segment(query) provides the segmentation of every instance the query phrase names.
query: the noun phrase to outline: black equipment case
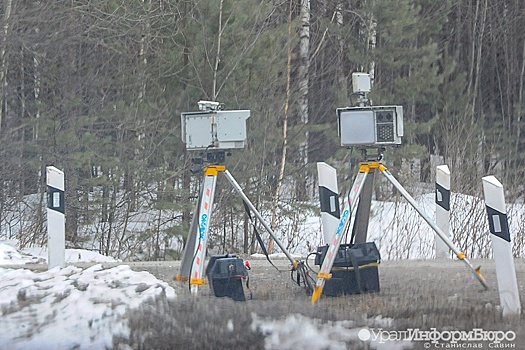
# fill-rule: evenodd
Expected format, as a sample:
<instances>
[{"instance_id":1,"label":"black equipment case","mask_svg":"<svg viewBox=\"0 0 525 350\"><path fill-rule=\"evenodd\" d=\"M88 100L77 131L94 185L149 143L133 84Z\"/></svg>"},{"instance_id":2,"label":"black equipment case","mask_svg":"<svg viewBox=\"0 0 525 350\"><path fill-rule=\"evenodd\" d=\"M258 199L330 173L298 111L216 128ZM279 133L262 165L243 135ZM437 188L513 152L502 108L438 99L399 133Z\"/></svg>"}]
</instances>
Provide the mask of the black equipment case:
<instances>
[{"instance_id":1,"label":"black equipment case","mask_svg":"<svg viewBox=\"0 0 525 350\"><path fill-rule=\"evenodd\" d=\"M212 255L206 268L206 276L212 292L216 297L229 297L237 301L245 301L244 291L242 282L248 275L242 259L237 257L235 254L227 254L223 255Z\"/></svg>"},{"instance_id":2,"label":"black equipment case","mask_svg":"<svg viewBox=\"0 0 525 350\"><path fill-rule=\"evenodd\" d=\"M345 244L340 245L331 272L331 278L326 281L323 293L328 296L337 296L345 294L356 294L374 292L379 292L380 288L379 281L378 266L380 262L380 254L374 242L365 242L367 243ZM329 245L318 247L315 259L315 264L321 266L324 260Z\"/></svg>"}]
</instances>

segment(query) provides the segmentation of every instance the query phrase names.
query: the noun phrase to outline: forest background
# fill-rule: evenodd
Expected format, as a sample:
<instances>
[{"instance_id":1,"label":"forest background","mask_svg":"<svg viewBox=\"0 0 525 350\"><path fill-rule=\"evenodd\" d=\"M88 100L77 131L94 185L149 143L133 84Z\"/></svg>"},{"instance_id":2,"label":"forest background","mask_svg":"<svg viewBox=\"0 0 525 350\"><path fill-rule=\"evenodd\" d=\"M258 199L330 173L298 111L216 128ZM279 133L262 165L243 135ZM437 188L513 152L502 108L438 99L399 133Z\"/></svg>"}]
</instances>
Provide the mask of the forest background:
<instances>
[{"instance_id":1,"label":"forest background","mask_svg":"<svg viewBox=\"0 0 525 350\"><path fill-rule=\"evenodd\" d=\"M293 237L304 213L316 207L316 162L325 161L339 169L341 194L348 190L361 155L339 146L335 108L352 105L352 72L370 72L374 89L370 95L375 105L404 105L405 136L401 148L388 148L384 157L390 170L410 192L433 191L434 171L437 164L448 164L452 175L452 191L481 202L481 176L494 175L505 185L506 197L510 203L523 203L525 160L524 88L525 66L525 8L522 0L84 0L55 1L2 0L0 8L0 231L6 239L16 239L21 247L46 244L46 166L53 165L66 173L66 235L68 246L89 248L117 258L165 259L178 257L187 233L201 178L191 174L193 153L186 151L181 139L180 113L196 110L199 99L220 101L229 109L251 109L246 149L234 151L225 164L274 229L287 220L287 237ZM242 204L225 180L219 177L210 246L243 253L255 252L257 247ZM375 200L395 200L398 196L386 183L376 180ZM518 230L514 255L523 256L524 231ZM460 235L476 237L468 221L463 220ZM483 213L470 216L473 223L484 220ZM131 228L131 223L144 222L142 229ZM477 252L480 257L489 254L485 246Z\"/></svg>"}]
</instances>

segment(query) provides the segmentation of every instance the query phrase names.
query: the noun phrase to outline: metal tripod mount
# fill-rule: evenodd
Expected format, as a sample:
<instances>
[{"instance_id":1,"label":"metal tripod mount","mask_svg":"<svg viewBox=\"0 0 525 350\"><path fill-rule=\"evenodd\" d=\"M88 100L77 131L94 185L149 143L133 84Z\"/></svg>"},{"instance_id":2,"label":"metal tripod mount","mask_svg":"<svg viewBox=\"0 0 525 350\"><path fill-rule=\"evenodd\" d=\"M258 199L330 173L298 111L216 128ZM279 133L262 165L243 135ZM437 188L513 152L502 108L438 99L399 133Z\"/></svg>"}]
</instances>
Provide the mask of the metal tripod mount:
<instances>
[{"instance_id":1,"label":"metal tripod mount","mask_svg":"<svg viewBox=\"0 0 525 350\"><path fill-rule=\"evenodd\" d=\"M303 277L307 273L303 262L294 259L277 237L270 227L264 220L262 216L245 194L238 183L224 165L218 164L213 164L204 167L204 176L198 201L194 213L187 242L182 258L180 273L176 278L178 280L189 280L191 294L197 294L199 286L206 284L204 272L204 267L210 222L212 215L214 197L218 173L223 173L234 189L261 223L266 230L291 263L293 268L299 271Z\"/></svg>"},{"instance_id":2,"label":"metal tripod mount","mask_svg":"<svg viewBox=\"0 0 525 350\"><path fill-rule=\"evenodd\" d=\"M369 217L373 186L373 180L376 172L383 174L387 179L401 194L453 252L457 257L465 263L485 289L488 289L485 279L482 275L479 268L474 268L467 258L445 234L407 191L403 187L390 172L382 162L381 157L377 160L367 161L360 163L358 173L348 195L348 200L349 208L345 209L342 213L338 227L332 239L329 244L326 255L319 272L318 277L312 296L312 304L320 298L326 281L331 278L331 270L343 237L347 231L348 232L354 211L359 202L359 205L354 222L355 244L366 241L367 230ZM377 154L381 154L380 148Z\"/></svg>"}]
</instances>

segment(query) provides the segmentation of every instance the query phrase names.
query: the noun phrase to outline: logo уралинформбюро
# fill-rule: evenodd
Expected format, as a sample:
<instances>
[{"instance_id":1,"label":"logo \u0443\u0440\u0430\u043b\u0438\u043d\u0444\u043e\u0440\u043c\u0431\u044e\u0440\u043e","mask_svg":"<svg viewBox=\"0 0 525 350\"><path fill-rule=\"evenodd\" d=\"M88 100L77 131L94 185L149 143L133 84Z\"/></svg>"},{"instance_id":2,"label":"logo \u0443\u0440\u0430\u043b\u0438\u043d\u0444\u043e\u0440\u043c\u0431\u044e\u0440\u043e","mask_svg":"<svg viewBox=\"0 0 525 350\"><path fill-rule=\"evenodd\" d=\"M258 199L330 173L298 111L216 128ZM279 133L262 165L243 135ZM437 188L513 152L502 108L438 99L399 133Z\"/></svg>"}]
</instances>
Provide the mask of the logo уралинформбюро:
<instances>
[{"instance_id":1,"label":"logo \u0443\u0440\u0430\u043b\u0438\u043d\u0444\u043e\u0440\u043c\u0431\u044e\u0440\u043e","mask_svg":"<svg viewBox=\"0 0 525 350\"><path fill-rule=\"evenodd\" d=\"M516 339L516 333L513 331L488 331L478 328L468 331L447 330L439 331L435 328L428 330L421 330L417 328L410 328L404 331L390 331L382 329L373 329L363 328L358 333L358 338L362 341L372 341L382 343L393 341L395 342L404 341L419 341L426 342L425 347L444 348L452 347L457 348L452 345L466 345L463 343L469 343L474 346L462 346L459 348L481 348L484 342L488 342L489 348L514 348L515 344L511 343Z\"/></svg>"}]
</instances>

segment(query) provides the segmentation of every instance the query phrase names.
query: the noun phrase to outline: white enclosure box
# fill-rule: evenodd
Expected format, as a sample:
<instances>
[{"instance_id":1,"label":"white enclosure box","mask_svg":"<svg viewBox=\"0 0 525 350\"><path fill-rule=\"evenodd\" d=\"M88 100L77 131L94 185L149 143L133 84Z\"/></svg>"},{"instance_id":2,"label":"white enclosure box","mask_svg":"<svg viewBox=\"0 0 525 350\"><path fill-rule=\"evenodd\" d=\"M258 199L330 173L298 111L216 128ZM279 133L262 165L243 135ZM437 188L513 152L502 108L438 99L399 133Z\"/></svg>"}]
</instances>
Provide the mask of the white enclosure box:
<instances>
[{"instance_id":1,"label":"white enclosure box","mask_svg":"<svg viewBox=\"0 0 525 350\"><path fill-rule=\"evenodd\" d=\"M250 110L233 110L229 111L211 111L189 112L181 114L182 138L188 150L234 149L235 148L244 148L247 136L246 129L246 121L250 116Z\"/></svg>"},{"instance_id":2,"label":"white enclosure box","mask_svg":"<svg viewBox=\"0 0 525 350\"><path fill-rule=\"evenodd\" d=\"M192 112L188 113L182 113L181 123L182 121L182 139L186 146L187 149L199 149L206 148L212 144L211 119L215 112Z\"/></svg>"},{"instance_id":3,"label":"white enclosure box","mask_svg":"<svg viewBox=\"0 0 525 350\"><path fill-rule=\"evenodd\" d=\"M371 91L371 79L369 74L363 73L352 73L352 82L353 92L356 93L362 92L367 93Z\"/></svg>"},{"instance_id":4,"label":"white enclosure box","mask_svg":"<svg viewBox=\"0 0 525 350\"><path fill-rule=\"evenodd\" d=\"M373 146L396 145L401 144L401 138L403 135L403 111L402 106L366 106L364 107L350 107L337 109L338 121L338 130L342 146Z\"/></svg>"}]
</instances>

